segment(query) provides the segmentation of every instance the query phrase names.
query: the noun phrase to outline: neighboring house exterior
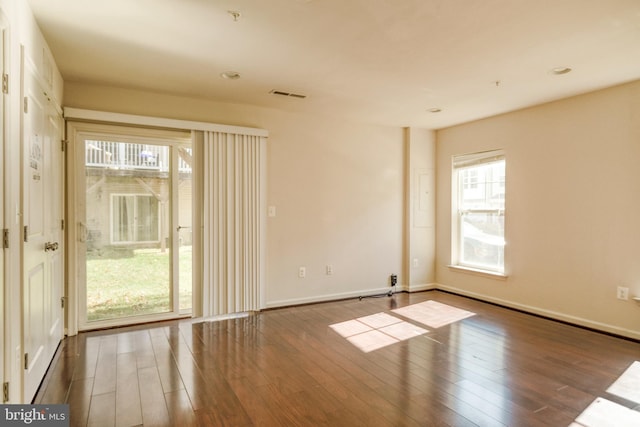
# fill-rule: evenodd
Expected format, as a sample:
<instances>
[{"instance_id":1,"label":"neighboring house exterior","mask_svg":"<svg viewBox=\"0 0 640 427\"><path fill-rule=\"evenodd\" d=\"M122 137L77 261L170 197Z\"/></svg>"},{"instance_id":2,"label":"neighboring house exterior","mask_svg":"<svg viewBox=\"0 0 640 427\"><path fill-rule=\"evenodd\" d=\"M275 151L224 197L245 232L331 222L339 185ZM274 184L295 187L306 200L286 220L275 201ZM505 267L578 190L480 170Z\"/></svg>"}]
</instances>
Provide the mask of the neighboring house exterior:
<instances>
[{"instance_id":1,"label":"neighboring house exterior","mask_svg":"<svg viewBox=\"0 0 640 427\"><path fill-rule=\"evenodd\" d=\"M168 201L170 196L169 150L166 146L105 141L91 141L85 148L87 213L86 235L87 249L91 251L106 248L156 248L165 249L169 246L170 228L170 214ZM191 153L190 149L180 150L178 185L178 199L180 226L186 230L180 233L181 245L191 245L191 200L192 184Z\"/></svg>"}]
</instances>

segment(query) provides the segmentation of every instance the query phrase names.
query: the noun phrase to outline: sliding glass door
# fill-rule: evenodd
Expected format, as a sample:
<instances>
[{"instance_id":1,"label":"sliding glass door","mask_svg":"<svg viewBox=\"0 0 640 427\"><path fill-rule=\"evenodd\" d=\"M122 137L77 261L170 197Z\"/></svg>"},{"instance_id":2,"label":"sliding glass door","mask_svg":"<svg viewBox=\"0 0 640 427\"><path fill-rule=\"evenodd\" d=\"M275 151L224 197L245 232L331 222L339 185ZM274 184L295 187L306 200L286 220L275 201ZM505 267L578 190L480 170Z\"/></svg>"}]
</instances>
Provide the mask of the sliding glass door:
<instances>
[{"instance_id":1,"label":"sliding glass door","mask_svg":"<svg viewBox=\"0 0 640 427\"><path fill-rule=\"evenodd\" d=\"M165 319L191 313L191 235L192 200L191 138L187 135L164 134L150 131L148 136L142 129L131 130L109 127L110 132L104 132L100 126L95 132L87 131L80 133L75 141L76 179L75 191L76 209L79 231L77 246L79 321L80 330Z\"/></svg>"}]
</instances>

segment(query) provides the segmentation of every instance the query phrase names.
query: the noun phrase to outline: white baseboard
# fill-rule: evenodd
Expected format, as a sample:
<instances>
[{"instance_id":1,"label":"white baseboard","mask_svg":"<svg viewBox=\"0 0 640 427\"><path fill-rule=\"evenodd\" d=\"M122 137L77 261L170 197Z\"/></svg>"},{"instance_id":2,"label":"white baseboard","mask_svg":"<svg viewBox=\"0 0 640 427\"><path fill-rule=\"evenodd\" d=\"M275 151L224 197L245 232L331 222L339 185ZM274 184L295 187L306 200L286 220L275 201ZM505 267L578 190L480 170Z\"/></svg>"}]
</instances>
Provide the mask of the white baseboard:
<instances>
[{"instance_id":1,"label":"white baseboard","mask_svg":"<svg viewBox=\"0 0 640 427\"><path fill-rule=\"evenodd\" d=\"M436 286L432 289L437 289L454 293L459 295L471 297L479 300L493 303L525 312L542 316L549 318L592 329L613 334L638 340L640 340L640 331L636 331L586 319L584 318L573 316L563 313L518 303L468 291L453 287L440 284L433 284Z\"/></svg>"},{"instance_id":2,"label":"white baseboard","mask_svg":"<svg viewBox=\"0 0 640 427\"><path fill-rule=\"evenodd\" d=\"M372 295L383 294L392 289L389 287L380 288L348 292L301 298L297 298L284 300L279 300L267 302L264 308L274 308L322 302L332 301Z\"/></svg>"},{"instance_id":3,"label":"white baseboard","mask_svg":"<svg viewBox=\"0 0 640 427\"><path fill-rule=\"evenodd\" d=\"M417 292L424 291L433 290L437 289L439 285L436 283L428 283L430 284L410 285L406 285L402 287L402 290L408 292Z\"/></svg>"}]
</instances>

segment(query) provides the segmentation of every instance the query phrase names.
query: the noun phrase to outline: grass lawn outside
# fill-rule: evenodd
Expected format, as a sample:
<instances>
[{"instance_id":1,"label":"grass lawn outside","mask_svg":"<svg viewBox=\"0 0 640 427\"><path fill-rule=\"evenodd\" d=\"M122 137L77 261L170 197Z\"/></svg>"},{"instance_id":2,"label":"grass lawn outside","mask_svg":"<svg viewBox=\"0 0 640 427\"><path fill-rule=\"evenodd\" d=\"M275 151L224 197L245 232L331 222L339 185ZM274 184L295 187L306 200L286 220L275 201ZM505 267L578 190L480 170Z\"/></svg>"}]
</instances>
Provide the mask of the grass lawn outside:
<instances>
[{"instance_id":1,"label":"grass lawn outside","mask_svg":"<svg viewBox=\"0 0 640 427\"><path fill-rule=\"evenodd\" d=\"M163 252L157 249L103 249L87 253L86 269L87 275L87 320L92 321L166 312L170 312L170 250ZM190 246L182 246L180 250L179 261L180 309L191 309L192 287L191 275L192 267L192 252Z\"/></svg>"}]
</instances>

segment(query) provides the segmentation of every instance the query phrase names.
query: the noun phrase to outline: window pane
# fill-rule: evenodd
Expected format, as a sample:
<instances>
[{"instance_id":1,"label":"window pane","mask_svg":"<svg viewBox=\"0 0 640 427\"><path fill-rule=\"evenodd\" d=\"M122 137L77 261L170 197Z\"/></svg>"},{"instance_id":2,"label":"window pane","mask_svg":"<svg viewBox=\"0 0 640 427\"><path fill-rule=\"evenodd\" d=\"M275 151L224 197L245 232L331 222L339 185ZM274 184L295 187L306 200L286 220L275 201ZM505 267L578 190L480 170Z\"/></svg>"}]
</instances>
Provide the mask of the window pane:
<instances>
[{"instance_id":1,"label":"window pane","mask_svg":"<svg viewBox=\"0 0 640 427\"><path fill-rule=\"evenodd\" d=\"M172 273L169 220L171 175L168 146L112 141L86 140L85 145L86 207L87 241L85 258L86 322L170 312L172 310L171 299Z\"/></svg>"},{"instance_id":2,"label":"window pane","mask_svg":"<svg viewBox=\"0 0 640 427\"><path fill-rule=\"evenodd\" d=\"M466 213L461 216L461 247L462 251L460 258L461 264L485 269L502 271L504 267L504 216L499 214L487 213Z\"/></svg>"},{"instance_id":3,"label":"window pane","mask_svg":"<svg viewBox=\"0 0 640 427\"><path fill-rule=\"evenodd\" d=\"M193 153L191 148L183 148L179 150L178 213L179 237L179 278L179 308L181 312L189 312L192 307L192 240L193 236L192 221L192 181L193 175L192 166L192 157Z\"/></svg>"},{"instance_id":4,"label":"window pane","mask_svg":"<svg viewBox=\"0 0 640 427\"><path fill-rule=\"evenodd\" d=\"M459 210L480 209L504 209L505 169L505 160L463 169L460 172L461 189Z\"/></svg>"}]
</instances>

